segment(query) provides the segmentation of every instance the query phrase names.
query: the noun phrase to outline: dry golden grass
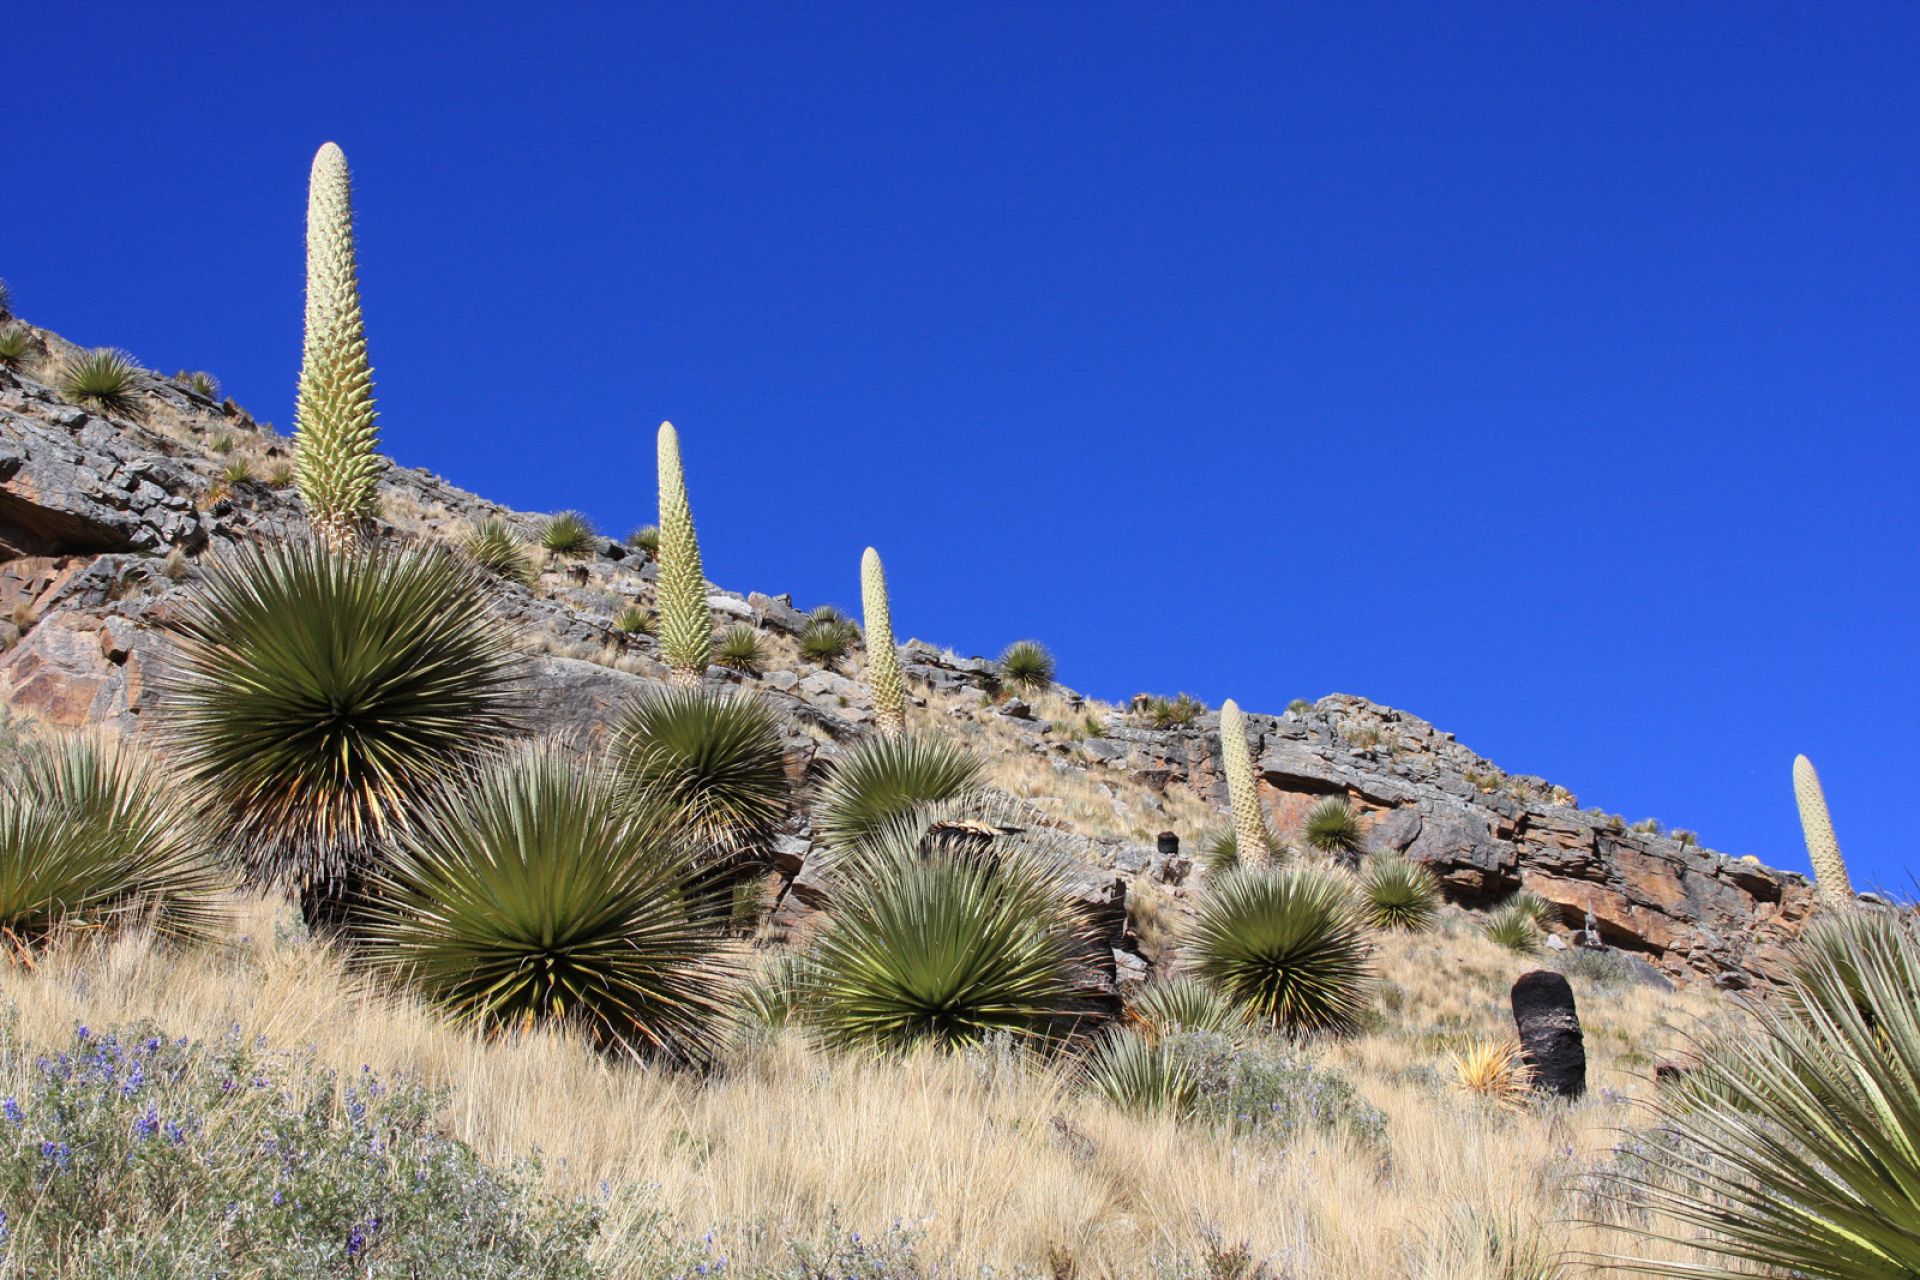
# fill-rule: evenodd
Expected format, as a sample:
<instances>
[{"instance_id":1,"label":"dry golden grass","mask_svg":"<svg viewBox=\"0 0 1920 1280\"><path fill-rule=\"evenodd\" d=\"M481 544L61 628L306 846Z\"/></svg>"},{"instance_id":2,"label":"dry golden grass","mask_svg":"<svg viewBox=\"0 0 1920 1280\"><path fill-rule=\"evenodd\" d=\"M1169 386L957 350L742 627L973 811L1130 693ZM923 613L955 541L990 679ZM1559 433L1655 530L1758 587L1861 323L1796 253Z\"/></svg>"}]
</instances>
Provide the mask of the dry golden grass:
<instances>
[{"instance_id":1,"label":"dry golden grass","mask_svg":"<svg viewBox=\"0 0 1920 1280\"><path fill-rule=\"evenodd\" d=\"M791 1035L746 1040L707 1078L611 1062L556 1034L492 1042L447 1028L418 1004L357 985L324 947L276 938L276 908L255 899L239 904L235 943L221 950L171 953L140 937L53 953L34 971L6 970L3 990L30 1039L63 1040L77 1021L103 1027L151 1017L170 1033L218 1037L234 1025L342 1069L408 1070L452 1087L445 1125L496 1160L543 1150L558 1186L589 1195L602 1183L648 1187L689 1239L711 1228L739 1264L780 1260L784 1237L817 1238L829 1218L869 1232L900 1219L924 1224L926 1254L996 1267L1004 1275L1072 1258L1077 1276L1154 1275L1153 1259L1200 1254L1206 1230L1269 1261L1276 1276L1371 1280L1394 1276L1502 1280L1535 1275L1605 1275L1597 1269L1535 1270L1530 1256L1617 1243L1566 1222L1579 1208L1562 1187L1582 1164L1603 1158L1647 1087L1644 1062L1673 1044L1672 1028L1717 1006L1705 993L1580 989L1596 1092L1586 1103L1509 1112L1464 1100L1445 1076L1449 1049L1507 1032L1506 985L1529 963L1493 947L1451 916L1444 934L1382 938L1380 1018L1363 1035L1322 1048L1322 1064L1344 1072L1389 1120L1386 1146L1371 1148L1334 1133L1307 1133L1289 1147L1187 1123L1125 1116L1074 1088L1062 1071L1006 1057L923 1054L899 1062L826 1057ZM615 1222L602 1254L614 1274L640 1277L634 1245Z\"/></svg>"}]
</instances>

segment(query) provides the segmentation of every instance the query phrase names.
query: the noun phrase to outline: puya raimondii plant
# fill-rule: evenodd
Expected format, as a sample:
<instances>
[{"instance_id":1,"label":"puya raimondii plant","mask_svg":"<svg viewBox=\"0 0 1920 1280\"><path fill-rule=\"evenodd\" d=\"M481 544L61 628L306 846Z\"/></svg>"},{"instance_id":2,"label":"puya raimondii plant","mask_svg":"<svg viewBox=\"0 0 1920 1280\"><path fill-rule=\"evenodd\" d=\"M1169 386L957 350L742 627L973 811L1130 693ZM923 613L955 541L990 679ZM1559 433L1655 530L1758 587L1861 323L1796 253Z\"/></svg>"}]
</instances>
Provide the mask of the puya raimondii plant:
<instances>
[{"instance_id":1,"label":"puya raimondii plant","mask_svg":"<svg viewBox=\"0 0 1920 1280\"><path fill-rule=\"evenodd\" d=\"M884 566L876 550L869 546L863 555L861 571L868 679L879 729L884 733L898 735L905 732L905 688L894 640Z\"/></svg>"},{"instance_id":2,"label":"puya raimondii plant","mask_svg":"<svg viewBox=\"0 0 1920 1280\"><path fill-rule=\"evenodd\" d=\"M375 511L377 482L385 464L379 456L372 384L358 286L350 176L342 149L330 141L320 148L313 161L309 190L305 334L296 405L295 481L314 528L322 538L351 540Z\"/></svg>"},{"instance_id":3,"label":"puya raimondii plant","mask_svg":"<svg viewBox=\"0 0 1920 1280\"><path fill-rule=\"evenodd\" d=\"M1243 859L1256 858L1271 847L1272 840L1260 805L1247 737L1244 715L1234 700L1228 699L1223 703L1220 715L1222 754L1236 839L1235 844Z\"/></svg>"},{"instance_id":4,"label":"puya raimondii plant","mask_svg":"<svg viewBox=\"0 0 1920 1280\"><path fill-rule=\"evenodd\" d=\"M670 422L662 422L658 435L659 533L658 636L662 654L669 666L673 683L693 686L701 682L711 654L712 630L703 567L686 488L678 434Z\"/></svg>"},{"instance_id":5,"label":"puya raimondii plant","mask_svg":"<svg viewBox=\"0 0 1920 1280\"><path fill-rule=\"evenodd\" d=\"M1821 899L1830 907L1850 910L1855 904L1855 895L1834 831L1820 779L1811 761L1804 755L1797 755L1793 767L1794 788L1805 839Z\"/></svg>"}]
</instances>

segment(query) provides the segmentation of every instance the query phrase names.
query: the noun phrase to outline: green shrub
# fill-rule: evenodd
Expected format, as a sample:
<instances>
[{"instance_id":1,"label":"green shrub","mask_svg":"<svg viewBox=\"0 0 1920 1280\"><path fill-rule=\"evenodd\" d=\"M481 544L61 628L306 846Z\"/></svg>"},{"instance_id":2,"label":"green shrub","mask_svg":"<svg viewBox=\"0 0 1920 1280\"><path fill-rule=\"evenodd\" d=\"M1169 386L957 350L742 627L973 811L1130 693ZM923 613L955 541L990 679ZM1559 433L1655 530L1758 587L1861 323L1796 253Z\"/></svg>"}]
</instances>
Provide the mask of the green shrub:
<instances>
[{"instance_id":1,"label":"green shrub","mask_svg":"<svg viewBox=\"0 0 1920 1280\"><path fill-rule=\"evenodd\" d=\"M1517 952L1528 953L1538 950L1544 938L1535 915L1523 905L1510 902L1493 910L1482 923L1482 932L1488 939L1501 946Z\"/></svg>"},{"instance_id":2,"label":"green shrub","mask_svg":"<svg viewBox=\"0 0 1920 1280\"><path fill-rule=\"evenodd\" d=\"M1363 870L1361 885L1368 922L1375 928L1423 931L1430 927L1439 909L1441 894L1439 883L1428 869L1399 854L1380 854L1369 859Z\"/></svg>"},{"instance_id":3,"label":"green shrub","mask_svg":"<svg viewBox=\"0 0 1920 1280\"><path fill-rule=\"evenodd\" d=\"M455 769L519 729L516 657L472 567L443 548L414 545L333 546L319 541L252 543L203 564L203 575L169 623L178 648L154 714L180 775L201 790L255 879L318 889L339 879L391 839L411 806Z\"/></svg>"},{"instance_id":4,"label":"green shrub","mask_svg":"<svg viewBox=\"0 0 1920 1280\"><path fill-rule=\"evenodd\" d=\"M374 879L378 893L365 927L365 963L420 991L462 1023L507 1029L535 1022L583 1027L603 1046L642 1056L698 1061L710 1053L730 978L710 912L697 899L697 861L673 831L671 815L636 805L613 775L560 743L518 747L487 762L428 803Z\"/></svg>"},{"instance_id":5,"label":"green shrub","mask_svg":"<svg viewBox=\"0 0 1920 1280\"><path fill-rule=\"evenodd\" d=\"M1063 865L1013 848L986 859L944 844L923 849L918 824L897 824L840 864L832 917L807 958L804 1004L814 1033L829 1046L904 1049L921 1042L960 1046L999 1031L1027 1044L1054 1045L1092 1024L1096 1012L1088 998L1090 941L1085 920L1067 897Z\"/></svg>"},{"instance_id":6,"label":"green shrub","mask_svg":"<svg viewBox=\"0 0 1920 1280\"><path fill-rule=\"evenodd\" d=\"M1019 640L1010 644L1002 651L997 664L999 678L1002 684L1029 694L1045 692L1053 686L1056 666L1054 657L1046 647L1034 640Z\"/></svg>"},{"instance_id":7,"label":"green shrub","mask_svg":"<svg viewBox=\"0 0 1920 1280\"><path fill-rule=\"evenodd\" d=\"M799 645L803 656L809 660L831 668L849 653L853 644L859 637L858 626L832 606L821 606L813 611L799 638Z\"/></svg>"},{"instance_id":8,"label":"green shrub","mask_svg":"<svg viewBox=\"0 0 1920 1280\"><path fill-rule=\"evenodd\" d=\"M629 547L642 553L650 558L657 558L660 544L660 529L654 525L646 525L632 531L626 540Z\"/></svg>"},{"instance_id":9,"label":"green shrub","mask_svg":"<svg viewBox=\"0 0 1920 1280\"><path fill-rule=\"evenodd\" d=\"M352 1276L430 1280L590 1280L600 1209L544 1195L537 1164L492 1168L437 1123L448 1099L407 1076L388 1080L364 1071L342 1081L310 1059L253 1052L237 1030L219 1043L174 1039L148 1024L113 1029L80 1027L62 1043L28 1042L9 1029L0 1039L0 1058L25 1065L0 1127L0 1266L9 1276L112 1280L255 1276L302 1280Z\"/></svg>"},{"instance_id":10,"label":"green shrub","mask_svg":"<svg viewBox=\"0 0 1920 1280\"><path fill-rule=\"evenodd\" d=\"M506 521L498 518L487 518L472 528L461 543L466 554L482 568L511 582L531 586L537 576L537 570L526 543Z\"/></svg>"},{"instance_id":11,"label":"green shrub","mask_svg":"<svg viewBox=\"0 0 1920 1280\"><path fill-rule=\"evenodd\" d=\"M1302 840L1311 848L1324 854L1351 856L1357 855L1363 850L1364 842L1360 825L1348 802L1342 797L1329 797L1319 802L1309 811L1303 827Z\"/></svg>"},{"instance_id":12,"label":"green shrub","mask_svg":"<svg viewBox=\"0 0 1920 1280\"><path fill-rule=\"evenodd\" d=\"M16 323L0 324L0 366L12 368L23 368L33 350L34 342L32 334L24 325Z\"/></svg>"},{"instance_id":13,"label":"green shrub","mask_svg":"<svg viewBox=\"0 0 1920 1280\"><path fill-rule=\"evenodd\" d=\"M1372 976L1367 935L1352 889L1339 874L1308 867L1238 869L1215 881L1201 900L1183 947L1188 971L1245 1010L1250 1017L1296 1034L1350 1030L1364 1012Z\"/></svg>"},{"instance_id":14,"label":"green shrub","mask_svg":"<svg viewBox=\"0 0 1920 1280\"><path fill-rule=\"evenodd\" d=\"M1711 1034L1680 1088L1660 1091L1654 1101L1661 1129L1675 1140L1651 1146L1640 1169L1617 1174L1626 1192L1685 1227L1684 1236L1630 1222L1625 1229L1717 1256L1724 1265L1691 1266L1650 1260L1632 1263L1633 1270L1662 1275L1741 1276L1759 1273L1805 1276L1815 1280L1859 1280L1920 1274L1920 1233L1914 1229L1920 1194L1920 989L1920 925L1910 916L1801 950L1787 974L1786 998L1752 1003L1747 1023Z\"/></svg>"},{"instance_id":15,"label":"green shrub","mask_svg":"<svg viewBox=\"0 0 1920 1280\"><path fill-rule=\"evenodd\" d=\"M1247 1028L1241 1012L1210 987L1192 977L1172 977L1148 982L1136 991L1130 1003L1131 1015L1153 1036L1164 1036L1183 1031L1199 1031L1234 1034Z\"/></svg>"},{"instance_id":16,"label":"green shrub","mask_svg":"<svg viewBox=\"0 0 1920 1280\"><path fill-rule=\"evenodd\" d=\"M1190 1114L1197 1100L1197 1085L1167 1040L1151 1040L1136 1032L1119 1032L1104 1039L1083 1059L1079 1069L1086 1086L1118 1109L1133 1114Z\"/></svg>"},{"instance_id":17,"label":"green shrub","mask_svg":"<svg viewBox=\"0 0 1920 1280\"><path fill-rule=\"evenodd\" d=\"M541 528L540 544L544 549L557 554L575 556L588 554L592 549L597 535L591 520L579 511L563 511L548 519Z\"/></svg>"},{"instance_id":18,"label":"green shrub","mask_svg":"<svg viewBox=\"0 0 1920 1280\"><path fill-rule=\"evenodd\" d=\"M613 617L613 625L620 631L630 634L653 634L657 628L657 615L654 611L635 604L628 604L620 609Z\"/></svg>"},{"instance_id":19,"label":"green shrub","mask_svg":"<svg viewBox=\"0 0 1920 1280\"><path fill-rule=\"evenodd\" d=\"M140 370L130 356L117 350L102 348L68 358L61 366L56 377L56 387L64 399L102 414L126 418L137 418L140 407L138 381Z\"/></svg>"},{"instance_id":20,"label":"green shrub","mask_svg":"<svg viewBox=\"0 0 1920 1280\"><path fill-rule=\"evenodd\" d=\"M924 808L971 794L978 786L982 767L979 759L946 738L911 735L886 735L864 739L835 762L813 813L814 830L825 845L837 851L851 851L879 836L887 827Z\"/></svg>"},{"instance_id":21,"label":"green shrub","mask_svg":"<svg viewBox=\"0 0 1920 1280\"><path fill-rule=\"evenodd\" d=\"M165 774L130 746L85 735L32 741L10 753L0 773L0 929L17 944L35 944L60 924L113 928L148 920L166 936L205 940L216 932L221 916L219 900L229 880L216 862L210 835L189 804L174 792Z\"/></svg>"},{"instance_id":22,"label":"green shrub","mask_svg":"<svg viewBox=\"0 0 1920 1280\"><path fill-rule=\"evenodd\" d=\"M765 657L759 631L750 624L742 622L732 625L721 634L717 650L717 664L751 675L763 674Z\"/></svg>"},{"instance_id":23,"label":"green shrub","mask_svg":"<svg viewBox=\"0 0 1920 1280\"><path fill-rule=\"evenodd\" d=\"M1270 1040L1247 1042L1220 1032L1192 1031L1173 1037L1168 1043L1169 1054L1196 1086L1195 1118L1220 1127L1284 1143L1306 1128L1341 1134L1366 1148L1383 1146L1387 1136L1386 1116L1364 1100L1344 1075L1319 1067L1295 1049L1273 1044Z\"/></svg>"},{"instance_id":24,"label":"green shrub","mask_svg":"<svg viewBox=\"0 0 1920 1280\"><path fill-rule=\"evenodd\" d=\"M647 694L631 704L612 735L612 748L618 774L632 792L663 808L696 846L721 853L735 853L761 845L787 809L788 789L779 717L763 702L751 696L725 694L698 687L677 686Z\"/></svg>"}]
</instances>

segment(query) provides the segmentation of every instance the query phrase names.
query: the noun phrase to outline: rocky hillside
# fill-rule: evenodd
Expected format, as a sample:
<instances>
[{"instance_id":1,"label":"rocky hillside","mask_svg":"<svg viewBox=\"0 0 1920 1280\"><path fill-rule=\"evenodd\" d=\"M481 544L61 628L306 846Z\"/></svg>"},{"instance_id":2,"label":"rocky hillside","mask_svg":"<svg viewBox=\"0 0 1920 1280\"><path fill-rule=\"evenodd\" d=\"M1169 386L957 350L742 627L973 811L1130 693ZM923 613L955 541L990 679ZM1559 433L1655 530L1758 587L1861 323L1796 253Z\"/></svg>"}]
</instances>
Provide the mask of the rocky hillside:
<instances>
[{"instance_id":1,"label":"rocky hillside","mask_svg":"<svg viewBox=\"0 0 1920 1280\"><path fill-rule=\"evenodd\" d=\"M288 476L290 442L185 379L145 377L132 418L105 417L65 402L48 381L72 348L55 335L34 329L32 349L0 378L0 700L58 725L110 724L136 733L153 697L148 674L168 660L164 619L201 558L239 540L300 530L304 522ZM1572 794L1539 778L1508 774L1422 719L1338 693L1280 714L1250 716L1256 764L1276 831L1293 831L1313 801L1344 795L1361 815L1370 847L1402 850L1433 867L1457 901L1485 904L1524 885L1560 907L1562 946L1598 938L1678 976L1704 975L1735 989L1766 978L1815 903L1806 879L1578 808ZM1033 805L1036 820L1074 828L1089 870L1088 892L1111 905L1120 976L1147 964L1126 921L1129 895L1178 904L1194 871L1188 851L1224 804L1215 714L1158 728L1143 707L1111 707L1062 690L1033 705L998 691L992 663L914 641L901 654L921 718L990 742L1000 766L996 782ZM583 556L550 561L531 589L501 582L497 604L525 641L540 721L551 730L598 734L627 697L666 674L650 636L614 625L624 607L652 604L654 567L646 555L603 537ZM863 732L872 718L857 650L836 671L805 661L793 641L806 621L789 598L711 588L716 623L746 622L761 630L775 659L762 677L716 668L710 678L753 686L787 714L796 777ZM476 520L497 516L535 537L542 517L505 509L420 470L392 467L383 484L383 522L406 535L458 539ZM811 859L806 814L794 814L778 844L772 922L779 929L803 928L825 892Z\"/></svg>"}]
</instances>

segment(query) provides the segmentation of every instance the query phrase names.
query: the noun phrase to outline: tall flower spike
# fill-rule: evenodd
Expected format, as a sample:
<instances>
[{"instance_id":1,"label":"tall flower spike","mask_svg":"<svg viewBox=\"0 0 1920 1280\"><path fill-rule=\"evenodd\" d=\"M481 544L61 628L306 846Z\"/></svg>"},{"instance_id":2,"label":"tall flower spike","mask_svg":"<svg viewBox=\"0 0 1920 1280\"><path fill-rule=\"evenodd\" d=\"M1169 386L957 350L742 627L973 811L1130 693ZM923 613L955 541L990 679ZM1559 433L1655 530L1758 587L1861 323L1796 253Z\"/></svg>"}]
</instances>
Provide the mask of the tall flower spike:
<instances>
[{"instance_id":1,"label":"tall flower spike","mask_svg":"<svg viewBox=\"0 0 1920 1280\"><path fill-rule=\"evenodd\" d=\"M329 141L315 154L310 177L307 249L307 284L303 359L296 400L295 480L312 525L322 537L351 540L375 509L376 485L385 462L379 457L372 384L358 289L350 175L341 148Z\"/></svg>"},{"instance_id":2,"label":"tall flower spike","mask_svg":"<svg viewBox=\"0 0 1920 1280\"><path fill-rule=\"evenodd\" d=\"M658 638L674 684L698 686L704 675L711 651L711 621L701 557L687 495L678 436L671 422L662 422L658 436L659 517Z\"/></svg>"},{"instance_id":3,"label":"tall flower spike","mask_svg":"<svg viewBox=\"0 0 1920 1280\"><path fill-rule=\"evenodd\" d=\"M1259 799L1248 742L1244 716L1234 699L1223 702L1220 714L1220 727L1223 762L1226 775L1237 850L1241 864L1250 866L1269 857L1270 837Z\"/></svg>"},{"instance_id":4,"label":"tall flower spike","mask_svg":"<svg viewBox=\"0 0 1920 1280\"><path fill-rule=\"evenodd\" d=\"M1793 767L1794 788L1805 839L1820 896L1829 906L1841 909L1852 909L1855 904L1855 895L1836 839L1819 777L1810 760L1804 755L1797 755Z\"/></svg>"},{"instance_id":5,"label":"tall flower spike","mask_svg":"<svg viewBox=\"0 0 1920 1280\"><path fill-rule=\"evenodd\" d=\"M883 564L876 550L869 546L862 557L861 574L868 680L879 729L884 733L897 735L905 733L905 689L890 618L890 607Z\"/></svg>"}]
</instances>

